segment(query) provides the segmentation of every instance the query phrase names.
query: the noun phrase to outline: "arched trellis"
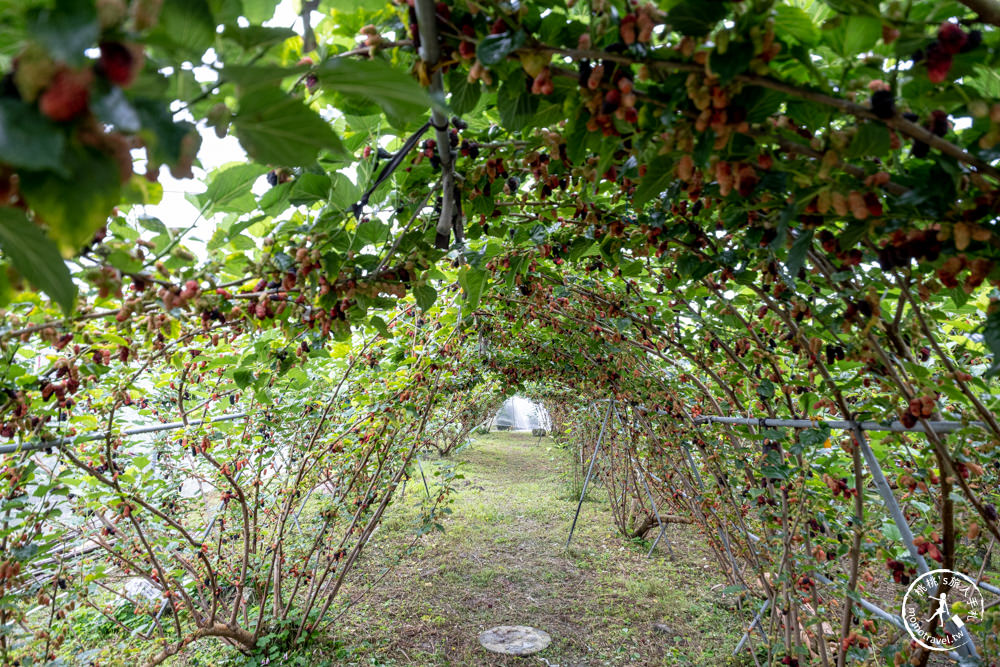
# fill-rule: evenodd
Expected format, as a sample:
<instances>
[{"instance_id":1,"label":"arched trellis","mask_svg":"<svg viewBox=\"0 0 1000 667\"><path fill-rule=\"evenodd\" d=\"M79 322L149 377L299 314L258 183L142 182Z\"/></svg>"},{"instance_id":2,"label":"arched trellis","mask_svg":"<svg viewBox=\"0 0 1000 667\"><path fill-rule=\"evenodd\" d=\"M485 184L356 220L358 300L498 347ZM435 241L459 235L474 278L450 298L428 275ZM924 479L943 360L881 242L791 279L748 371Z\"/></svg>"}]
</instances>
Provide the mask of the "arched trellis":
<instances>
[{"instance_id":1,"label":"arched trellis","mask_svg":"<svg viewBox=\"0 0 1000 667\"><path fill-rule=\"evenodd\" d=\"M704 415L696 420L700 425L715 422L758 427L811 428L822 426L854 432L861 430L922 432L923 426L908 428L898 423L852 423L840 421L822 422L802 420L773 420L766 418L733 418ZM921 575L930 570L913 544L913 537L874 456L869 448L865 459L870 465L875 485L884 496L905 543L919 565ZM582 493L570 529L566 546L570 544L586 490L600 456L610 416L614 413L620 420L612 400L598 401L595 405L607 404L600 426L595 447L591 455ZM856 602L869 613L901 629L905 626L900 615L890 612L862 596ZM701 477L690 453L685 448L683 460L687 465L691 480L699 485L700 493L686 479L695 496L704 493ZM747 632L734 650L734 655L742 649L765 611L772 605L773 597L767 597ZM666 530L668 521L661 521L656 502L646 487L651 506L661 530L650 548L650 556ZM963 424L954 422L930 423L925 426L947 433L962 428ZM721 542L726 545L727 556L734 572L739 569L729 551L723 524L716 521ZM948 653L955 660L978 656L974 643L970 643L965 651ZM809 575L828 586L838 587L837 582L819 572L814 572ZM670 413L638 406L631 406L635 411L671 417ZM1000 587L980 580L978 584L983 590L1000 595ZM752 542L759 542L761 538L747 531L744 536ZM664 483L661 479L651 473L646 473L654 482ZM642 461L639 466L645 468Z\"/></svg>"},{"instance_id":2,"label":"arched trellis","mask_svg":"<svg viewBox=\"0 0 1000 667\"><path fill-rule=\"evenodd\" d=\"M272 38L272 30L218 30L240 3L204 6L191 43L164 49L173 25L147 39L159 16L145 12L113 12L77 27L86 39L53 39L46 28L32 47L71 43L83 68L78 81L48 61L36 91L33 76L15 76L5 101L44 130L36 150L4 150L4 256L29 280L45 278L35 257L51 269L66 269L41 288L69 312L74 282L88 287L87 306L96 309L57 319L31 288L15 286L29 300L15 302L16 320L2 337L5 343L36 334L60 354L33 380L8 386L4 431L32 439L45 429L67 427L62 417L104 417L116 400L101 392L132 380L103 370L113 352L146 363L177 360L178 403L192 384L182 346L218 347L214 335L274 326L293 341L323 346L329 336L352 336L351 324L388 331L387 322L367 311L412 292L423 308L455 277L430 268L451 230L460 241L467 223L471 248L456 248L452 258L471 310L497 305L492 295L483 300L487 272L506 262L504 276L486 291L522 302L518 315L541 318L563 355L524 344L552 366L544 370L571 370L600 395L658 405L687 427L664 432L691 444L705 480L732 506L722 518L732 529L731 549L746 556L771 590L744 522L761 522L760 540L791 555L792 493L815 492L805 480L772 477L732 462L809 461L788 439L723 424L719 443L708 443L692 422L701 415L862 421L870 415L924 424L949 416L983 423L989 436L973 430L968 447L925 427L930 452L899 443L891 483L919 490L940 520L919 517L928 554L957 567L963 554L960 519L970 541L999 538L989 446L999 436L986 348L1000 355L998 324L985 285L1000 285L995 238L998 130L995 86L974 68L995 61L997 12L991 2L907 3L883 13L854 3L670 3L670 10L623 3L613 12L568 6L565 13L418 1L413 17L381 7L364 31L364 46L323 50L293 66L325 31L312 30L316 2L303 2L303 37L290 36L289 48L247 48L248 33ZM130 141L152 135L149 179L156 181L156 164L188 175L198 139L188 123L172 123L168 109L181 108L225 133L231 123L244 141L262 114L300 140L280 149L243 141L260 163L292 163L268 174L273 189L266 202L239 200L247 219L221 225L218 241L242 254L234 228L288 211L295 224L267 226L251 257L198 264L167 229L158 245L115 214L111 226L92 239L128 178ZM402 116L401 109L432 119L415 132L393 128L400 147L357 202L329 201L344 157L337 136L310 106L338 105L358 87ZM847 623L864 573L860 532L868 500L864 432L845 444L850 466L829 460L833 476L825 501L852 500L842 513L854 522L847 550L851 573L844 595L838 663L859 638ZM51 95L37 96L50 82L56 92L69 80L85 90L95 76L118 93L129 86L144 60L133 56L147 47L156 63L146 74L167 92L149 100L142 128L95 117L86 102L59 109ZM110 192L69 193L93 198L90 208L63 203L66 182L60 158L43 154L66 143L90 161L77 177L105 176ZM180 70L211 47L222 74L183 102L158 74ZM496 107L504 127L470 129L442 112L406 73L470 112L478 99ZM232 203L225 180L249 186L269 168L245 164L219 173L201 208L226 210ZM431 123L437 146L422 145L420 159L370 211L364 206L416 147ZM379 244L363 215L392 208L400 213L375 256L356 250ZM988 345L955 343L968 297ZM357 137L375 144L391 124L350 123L352 151ZM11 493L21 493L25 449L4 474ZM734 487L755 491L761 512L744 517ZM125 61L99 64L84 50L109 47ZM85 249L74 278L60 261L64 251ZM267 79L267 96L236 85L242 76ZM524 363L500 364L508 379L539 372ZM358 174L372 171L383 156L369 146ZM794 592L782 581L783 604L796 615ZM801 643L785 624L786 659ZM113 442L102 464L117 482ZM440 211L423 211L432 193L442 190ZM860 373L875 386L868 392L851 383ZM31 239L38 255L10 252ZM571 326L591 327L592 348ZM821 44L838 53L831 59L808 47ZM280 372L285 360L252 372ZM253 376L253 393L272 387Z\"/></svg>"},{"instance_id":3,"label":"arched trellis","mask_svg":"<svg viewBox=\"0 0 1000 667\"><path fill-rule=\"evenodd\" d=\"M881 499L881 506L900 534L899 539L914 567L914 573L928 571L925 559L926 538L914 536L890 486L896 486L886 479L880 462L868 441L867 433L922 435L933 442L953 433L974 434L992 434L992 419L952 421L925 417L908 424L893 418L883 421L854 419L852 411L848 410L846 419L828 413L811 419L796 418L798 413L785 391L786 405L792 407L792 418L778 417L779 411L770 409L769 396L753 396L769 413L758 417L736 416L725 413L734 406L745 415L748 407L728 387L729 381L707 365L703 353L690 348L691 337L681 338L679 329L657 328L641 315L629 312L629 299L605 289L604 295L596 294L594 288L582 289L569 285L569 291L580 297L571 303L556 296L567 287L558 283L546 285L544 277L526 297L502 297L510 312L525 312L538 326L524 327L529 340L547 329L565 337L574 325L580 333L579 348L587 349L586 335L594 336L601 342L592 348L611 345L618 349L619 358L579 355L571 342L568 351L558 351L544 345L529 343L524 355L510 359L510 376L518 381L562 381L584 372L580 363L591 365L586 377L573 377L573 385L587 391L591 397L605 387L616 392L619 400L632 404L636 410L659 417L674 425L668 428L668 439L691 440L699 463L716 483L716 490L723 496L731 493L726 472L719 468L718 460L699 438L691 436L713 423L720 425L727 443L737 449L724 455L730 458L737 451L748 452L740 443L746 439L734 431L734 427L749 427L750 435L789 429L799 430L840 429L850 434L854 446L846 448L855 454L855 488L863 490L869 488ZM767 604L780 599L782 604L772 608L771 628L780 617L779 631L785 634L785 647L807 641L791 630L799 622L787 584L776 584L778 588L771 588L767 573L757 561L749 577L739 575L742 587L764 590ZM733 540L739 545L738 553L753 565L760 554L754 543L773 541L773 536L765 525L762 536L753 533L736 513L727 521L706 518L705 525L718 525L725 538L717 540L721 568L731 573L741 570L726 553ZM814 580L806 589L815 597L817 584L848 590L843 618L850 623L852 604L893 625L899 625L899 616L885 609L886 602L872 601L854 593L857 579L844 580L824 575L821 569L807 567L808 578ZM680 403L671 397L674 392L667 388L663 394L630 380L630 375L648 380L658 374L647 361L653 357L675 371L668 377L688 384L701 395L701 401L715 409L714 415L702 408L690 409L691 401L687 399ZM739 360L738 354L725 341L729 333L712 333L713 326L681 298L676 301L683 304L693 320L702 323L701 333L710 333L706 340L733 360ZM639 333L630 337L614 327L607 318L609 313L629 319ZM965 489L974 505L983 505L986 530L995 531L989 509L969 489ZM703 370L708 382L715 384L729 400L728 407L718 400L709 388L696 374ZM768 481L762 492L766 500L787 505L786 501ZM824 620L812 610L805 625L823 627ZM678 360L663 353L653 340L659 341L679 353ZM643 401L669 404L669 409L641 407ZM701 480L688 472L688 478L681 483L693 488ZM832 648L833 656L815 655L817 660L836 660L838 648ZM601 420L592 425L599 441L603 432ZM738 362L734 367L751 377L751 368ZM744 466L747 481L752 484L760 478L753 475ZM973 414L986 417L992 415L974 406ZM986 580L983 590L994 592L998 589ZM723 304L730 302L718 291L712 290ZM992 499L988 488L978 485L978 489ZM599 449L595 448L589 463L593 466ZM736 318L745 328L751 329L746 319ZM636 354L623 355L622 348L635 350ZM747 337L763 345L762 339L754 335ZM605 370L610 366L617 370L609 375ZM974 655L977 649L973 646L965 649ZM764 447L774 449L782 445L775 443ZM515 315L509 322L514 323L522 316ZM819 608L814 598L811 610ZM659 389L667 384L654 381ZM767 304L780 310L780 304ZM499 323L505 317L501 308ZM844 639L852 633L844 632ZM785 543L786 554L790 545Z\"/></svg>"},{"instance_id":4,"label":"arched trellis","mask_svg":"<svg viewBox=\"0 0 1000 667\"><path fill-rule=\"evenodd\" d=\"M693 420L695 424L723 424L749 426L760 428L772 427L802 429L821 427L844 430L853 433L859 442L874 485L882 497L907 549L917 565L919 574L927 574L930 569L914 543L913 535L875 456L863 435L862 431L924 432L925 427L939 434L950 433L969 426L983 428L982 423L940 422L929 421L924 424L907 427L901 423L853 422L838 420L825 421L727 417L704 415ZM594 451L591 455L589 468L567 541L569 547L587 488L600 453L609 416L614 412L619 419L614 400L604 400L608 405ZM901 616L891 614L862 598L858 600L867 609L902 629L904 625ZM651 556L660 539L664 537L668 522L661 520L656 503L646 484L646 490L660 530L649 551ZM685 449L683 459L702 492L704 488L689 451ZM977 579L976 584L986 591L1000 595L1000 587ZM640 405L631 407L638 412L655 414L671 417L670 413L649 409ZM974 643L970 642L969 649L960 653L950 653L952 657L977 656ZM769 598L762 606L758 616L764 612L773 601ZM760 538L749 532L745 536L756 543ZM739 652L746 640L745 636L733 653ZM651 479L662 484L661 479L647 472ZM819 575L827 585L834 585L833 581ZM720 538L728 546L724 533L720 533Z\"/></svg>"}]
</instances>

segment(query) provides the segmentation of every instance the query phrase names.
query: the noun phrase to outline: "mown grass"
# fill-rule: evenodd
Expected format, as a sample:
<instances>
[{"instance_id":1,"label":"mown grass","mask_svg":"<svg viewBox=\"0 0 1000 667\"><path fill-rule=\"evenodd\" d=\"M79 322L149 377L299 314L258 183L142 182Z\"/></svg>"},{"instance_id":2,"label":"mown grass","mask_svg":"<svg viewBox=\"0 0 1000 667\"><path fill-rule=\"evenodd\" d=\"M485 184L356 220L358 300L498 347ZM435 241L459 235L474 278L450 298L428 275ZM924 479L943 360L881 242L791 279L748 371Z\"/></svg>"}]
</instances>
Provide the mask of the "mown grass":
<instances>
[{"instance_id":1,"label":"mown grass","mask_svg":"<svg viewBox=\"0 0 1000 667\"><path fill-rule=\"evenodd\" d=\"M564 548L576 502L569 498L562 474L569 456L545 440L518 433L499 433L482 436L455 457L464 476L441 531L424 536L410 553L397 562L400 553L410 544L424 488L418 477L408 485L405 495L391 510L344 593L364 597L339 621L334 633L339 663L362 665L508 665L525 660L488 654L478 644L479 631L500 624L530 625L549 632L553 644L539 655L552 665L746 665L730 656L746 618L719 605L721 581L696 529L672 525L668 532L676 557L668 559L661 545L652 559L644 557L649 545L629 542L614 531L603 491L597 488L584 505L570 549ZM670 627L668 635L653 629L656 622ZM429 475L435 463L427 461L423 467Z\"/></svg>"}]
</instances>

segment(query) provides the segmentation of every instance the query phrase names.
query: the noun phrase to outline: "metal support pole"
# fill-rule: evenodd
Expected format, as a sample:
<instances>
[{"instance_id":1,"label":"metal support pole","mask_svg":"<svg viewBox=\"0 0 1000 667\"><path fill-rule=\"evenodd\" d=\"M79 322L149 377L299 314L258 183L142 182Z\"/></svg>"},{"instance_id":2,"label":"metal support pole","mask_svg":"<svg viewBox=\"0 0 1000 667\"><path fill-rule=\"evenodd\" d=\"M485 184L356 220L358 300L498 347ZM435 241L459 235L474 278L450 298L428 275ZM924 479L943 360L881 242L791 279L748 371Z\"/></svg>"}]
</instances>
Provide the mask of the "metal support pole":
<instances>
[{"instance_id":1,"label":"metal support pole","mask_svg":"<svg viewBox=\"0 0 1000 667\"><path fill-rule=\"evenodd\" d=\"M569 547L588 487L600 449L614 401L610 400L603 422L601 430L597 441L583 486L580 499L578 503L565 548Z\"/></svg>"},{"instance_id":2,"label":"metal support pole","mask_svg":"<svg viewBox=\"0 0 1000 667\"><path fill-rule=\"evenodd\" d=\"M420 472L423 483L427 497L430 500L431 496L424 472L419 457L415 457L417 462L418 468Z\"/></svg>"},{"instance_id":3,"label":"metal support pole","mask_svg":"<svg viewBox=\"0 0 1000 667\"><path fill-rule=\"evenodd\" d=\"M851 431L857 426L866 431L916 432L927 432L923 424L918 424L908 428L899 421L883 422L870 421L826 420L727 417L711 415L704 415L692 419L695 424L705 424L712 423L751 426L805 428L813 428L824 425L832 429L846 430ZM986 423L980 421L960 422L956 421L927 421L928 428L935 433L950 433L968 427L987 429ZM650 414L673 417L671 413L661 410L651 409L641 405L634 405L634 409Z\"/></svg>"},{"instance_id":4,"label":"metal support pole","mask_svg":"<svg viewBox=\"0 0 1000 667\"><path fill-rule=\"evenodd\" d=\"M665 532L667 527L667 523L663 523L657 536L652 544L648 553L647 554L647 558L651 557L660 539L665 537ZM671 557L675 556L674 554L668 538L666 538L665 544Z\"/></svg>"},{"instance_id":5,"label":"metal support pole","mask_svg":"<svg viewBox=\"0 0 1000 667\"><path fill-rule=\"evenodd\" d=\"M300 534L303 532L299 521L299 517L316 487L313 487L308 490L303 499L298 510L293 516L293 520L299 530Z\"/></svg>"},{"instance_id":6,"label":"metal support pole","mask_svg":"<svg viewBox=\"0 0 1000 667\"><path fill-rule=\"evenodd\" d=\"M857 428L867 431L913 432L928 432L922 424L917 424L912 427L907 427L898 421L889 422L837 420L772 419L744 418L716 416L702 416L694 419L695 424L717 423L721 424L794 428L813 428L824 425L834 429L853 431ZM986 428L985 422L977 421L971 421L967 423L952 421L934 421L928 423L932 432L939 433L950 433L968 427Z\"/></svg>"},{"instance_id":7,"label":"metal support pole","mask_svg":"<svg viewBox=\"0 0 1000 667\"><path fill-rule=\"evenodd\" d=\"M1000 587L981 581L977 582L977 586L994 594L1000 595Z\"/></svg>"},{"instance_id":8,"label":"metal support pole","mask_svg":"<svg viewBox=\"0 0 1000 667\"><path fill-rule=\"evenodd\" d=\"M6 454L59 447L76 442L84 442L102 439L113 433L113 431L102 431L83 434L76 436L59 438L52 440L41 440L18 444L4 445L0 446L0 454ZM224 415L205 420L191 420L186 423L182 422L175 422L128 429L118 432L122 436L127 436L145 434L176 429L239 419L247 417L249 413L240 413L231 415Z\"/></svg>"},{"instance_id":9,"label":"metal support pole","mask_svg":"<svg viewBox=\"0 0 1000 667\"><path fill-rule=\"evenodd\" d=\"M930 569L914 543L914 537L885 477L880 465L869 445L865 436L859 425L855 424L853 431L877 490L901 535L903 541L915 563L918 571L922 575L928 573ZM977 649L970 635L968 641L957 649L959 654L965 656L978 657ZM951 634L957 634L960 629L949 620L945 627Z\"/></svg>"},{"instance_id":10,"label":"metal support pole","mask_svg":"<svg viewBox=\"0 0 1000 667\"><path fill-rule=\"evenodd\" d=\"M681 448L685 455L687 462L700 490L704 493L704 484L699 472L693 461L689 449L682 444Z\"/></svg>"},{"instance_id":11,"label":"metal support pole","mask_svg":"<svg viewBox=\"0 0 1000 667\"><path fill-rule=\"evenodd\" d=\"M741 651L743 647L749 639L751 633L760 621L763 615L771 604L770 598L764 602L734 650L731 655L736 656Z\"/></svg>"},{"instance_id":12,"label":"metal support pole","mask_svg":"<svg viewBox=\"0 0 1000 667\"><path fill-rule=\"evenodd\" d=\"M657 520L657 524L661 527L658 535L647 554L647 558L652 556L654 550L659 540L665 536L666 524L662 520L659 514L657 507L646 478L645 474L641 474L641 471L634 469L634 472L641 477L643 484L648 496L655 516ZM668 538L665 543L671 556L673 556L673 552Z\"/></svg>"},{"instance_id":13,"label":"metal support pole","mask_svg":"<svg viewBox=\"0 0 1000 667\"><path fill-rule=\"evenodd\" d=\"M717 529L718 534L733 569L733 575L734 581L739 570L735 559L732 553L729 540L724 529L723 529L721 520L716 517L719 522ZM681 444L681 448L685 455L686 460L698 485L699 490L703 495L705 490L703 481L690 453L687 447Z\"/></svg>"},{"instance_id":14,"label":"metal support pole","mask_svg":"<svg viewBox=\"0 0 1000 667\"><path fill-rule=\"evenodd\" d=\"M914 537L885 477L878 461L860 429L855 428L854 433L855 438L859 445L864 459L871 475L876 488L897 528L908 551L911 558L915 561L918 572L922 575L930 571L924 558L918 551L914 543Z\"/></svg>"},{"instance_id":15,"label":"metal support pole","mask_svg":"<svg viewBox=\"0 0 1000 667\"><path fill-rule=\"evenodd\" d=\"M431 110L431 123L435 131L437 147L441 163L441 178L442 190L440 214L436 227L435 247L448 250L452 231L454 231L455 243L462 246L464 242L460 203L456 200L455 185L454 158L450 143L448 118L436 102ZM420 40L419 55L430 78L430 92L432 96L442 95L443 89L442 70L437 67L441 53L434 0L416 0L413 5L416 14Z\"/></svg>"},{"instance_id":16,"label":"metal support pole","mask_svg":"<svg viewBox=\"0 0 1000 667\"><path fill-rule=\"evenodd\" d=\"M897 615L892 614L875 605L867 600L859 597L856 602L868 612L902 630L906 629L903 619ZM826 585L836 585L832 580L819 573L813 572L809 576ZM957 662L962 662L959 656L955 651L950 651L946 655L951 659Z\"/></svg>"},{"instance_id":17,"label":"metal support pole","mask_svg":"<svg viewBox=\"0 0 1000 667\"><path fill-rule=\"evenodd\" d=\"M909 428L897 421L883 423L872 421L857 422L841 420L813 420L740 418L716 416L702 416L694 419L695 424L717 423L722 424L774 427L803 428L812 428L824 425L832 429L851 430L857 427L864 431L927 432L922 423ZM58 447L75 442L84 442L105 438L110 433L101 431L60 438L48 441L40 440L20 444L0 445L0 454L5 454ZM123 436L144 434L237 419L248 416L246 412L232 415L225 415L206 420L190 420L186 425L182 422L174 422L152 426L127 429L120 432ZM950 433L966 427L987 428L983 422L932 421L928 423L931 431L938 433ZM674 416L662 410L652 410L642 406L634 406L637 411L664 416Z\"/></svg>"}]
</instances>

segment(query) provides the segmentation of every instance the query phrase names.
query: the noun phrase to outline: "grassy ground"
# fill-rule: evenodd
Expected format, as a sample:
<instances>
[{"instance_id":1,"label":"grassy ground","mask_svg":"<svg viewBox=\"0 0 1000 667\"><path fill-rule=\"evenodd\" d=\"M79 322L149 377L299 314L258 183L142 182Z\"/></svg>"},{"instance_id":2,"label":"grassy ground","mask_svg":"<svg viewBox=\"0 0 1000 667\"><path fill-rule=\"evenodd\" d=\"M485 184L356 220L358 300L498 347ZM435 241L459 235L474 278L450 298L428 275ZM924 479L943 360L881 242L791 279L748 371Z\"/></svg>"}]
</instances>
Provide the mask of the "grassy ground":
<instances>
[{"instance_id":1,"label":"grassy ground","mask_svg":"<svg viewBox=\"0 0 1000 667\"><path fill-rule=\"evenodd\" d=\"M410 482L404 499L391 508L345 593L364 598L337 623L336 638L344 664L373 665L468 665L547 664L563 667L589 665L743 665L729 657L741 634L742 617L716 604L723 585L694 527L673 525L667 530L677 557L668 558L661 544L652 560L644 557L648 546L625 541L614 531L603 490L597 488L583 507L571 549L564 547L575 505L563 476L568 456L550 443L524 434L499 433L481 437L455 458L465 479L457 481L459 491L442 531L424 536L412 551L396 562L412 538L416 509L426 492L419 478ZM484 629L501 624L530 625L547 631L553 638L549 649L528 660L491 655L479 646L477 635ZM670 632L655 631L653 624L666 624ZM424 471L430 475L435 463L424 462ZM382 577L391 562L397 565Z\"/></svg>"}]
</instances>

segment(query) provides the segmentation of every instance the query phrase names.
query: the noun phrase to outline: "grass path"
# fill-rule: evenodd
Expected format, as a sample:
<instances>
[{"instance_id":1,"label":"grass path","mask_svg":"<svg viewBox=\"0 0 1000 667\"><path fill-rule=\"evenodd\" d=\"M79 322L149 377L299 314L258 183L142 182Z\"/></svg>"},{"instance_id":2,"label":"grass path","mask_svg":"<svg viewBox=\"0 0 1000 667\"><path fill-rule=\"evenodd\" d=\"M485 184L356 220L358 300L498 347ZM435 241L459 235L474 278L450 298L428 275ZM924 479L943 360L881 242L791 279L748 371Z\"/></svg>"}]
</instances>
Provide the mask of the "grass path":
<instances>
[{"instance_id":1,"label":"grass path","mask_svg":"<svg viewBox=\"0 0 1000 667\"><path fill-rule=\"evenodd\" d=\"M413 527L425 489L418 478L411 481L401 502L391 508L346 591L349 596L366 595L336 628L341 664L374 665L469 665L546 664L562 667L608 665L738 665L728 657L740 636L741 617L717 604L722 584L695 528L673 525L667 530L677 557L669 559L661 544L652 560L645 557L647 548L622 539L613 529L604 489L596 489L582 510L571 549L563 548L576 504L563 477L568 455L545 438L540 441L526 434L499 433L482 436L455 457L465 478L456 482L459 491L443 524L446 530L425 535L410 552L398 557L413 540ZM480 646L476 635L486 628L503 624L522 624L542 628L552 636L552 645L536 657L520 659L487 654ZM671 633L656 632L654 623L667 624ZM424 470L430 476L436 464L425 461ZM382 578L389 563L397 565Z\"/></svg>"}]
</instances>

